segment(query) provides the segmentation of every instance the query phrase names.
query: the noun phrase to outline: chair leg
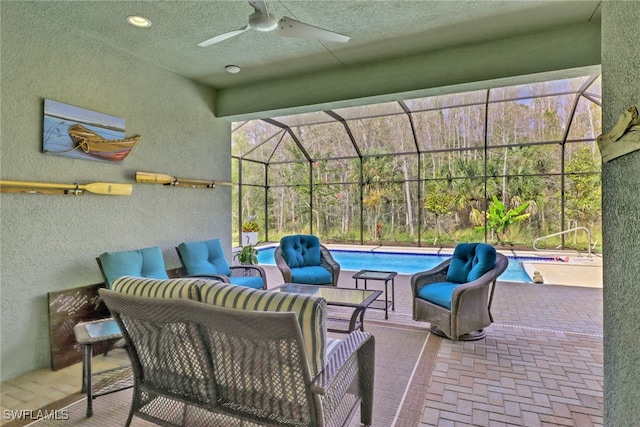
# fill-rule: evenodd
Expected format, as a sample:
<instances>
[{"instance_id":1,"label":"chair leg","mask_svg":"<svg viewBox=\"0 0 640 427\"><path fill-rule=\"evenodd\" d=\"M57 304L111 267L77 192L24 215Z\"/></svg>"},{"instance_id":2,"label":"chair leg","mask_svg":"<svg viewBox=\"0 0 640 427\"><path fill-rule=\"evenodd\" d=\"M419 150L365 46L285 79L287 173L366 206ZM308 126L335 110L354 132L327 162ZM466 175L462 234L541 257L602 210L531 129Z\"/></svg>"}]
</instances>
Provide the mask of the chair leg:
<instances>
[{"instance_id":1,"label":"chair leg","mask_svg":"<svg viewBox=\"0 0 640 427\"><path fill-rule=\"evenodd\" d=\"M483 328L478 330L472 331L468 333L460 335L458 338L459 341L474 341L482 339L486 337L486 332Z\"/></svg>"},{"instance_id":2,"label":"chair leg","mask_svg":"<svg viewBox=\"0 0 640 427\"><path fill-rule=\"evenodd\" d=\"M437 325L433 324L431 324L430 327L430 332L440 337L450 339Z\"/></svg>"},{"instance_id":3,"label":"chair leg","mask_svg":"<svg viewBox=\"0 0 640 427\"><path fill-rule=\"evenodd\" d=\"M375 373L374 369L375 365L375 339L372 335L362 346L358 351L359 353L358 360L360 375L360 387L362 398L360 404L360 417L362 425L369 426L372 424L373 412L373 399L374 381Z\"/></svg>"},{"instance_id":4,"label":"chair leg","mask_svg":"<svg viewBox=\"0 0 640 427\"><path fill-rule=\"evenodd\" d=\"M456 341L474 341L482 339L486 337L486 330L482 329L477 330L461 335L455 340L448 336L435 324L431 324L430 328L430 332L438 336Z\"/></svg>"}]
</instances>

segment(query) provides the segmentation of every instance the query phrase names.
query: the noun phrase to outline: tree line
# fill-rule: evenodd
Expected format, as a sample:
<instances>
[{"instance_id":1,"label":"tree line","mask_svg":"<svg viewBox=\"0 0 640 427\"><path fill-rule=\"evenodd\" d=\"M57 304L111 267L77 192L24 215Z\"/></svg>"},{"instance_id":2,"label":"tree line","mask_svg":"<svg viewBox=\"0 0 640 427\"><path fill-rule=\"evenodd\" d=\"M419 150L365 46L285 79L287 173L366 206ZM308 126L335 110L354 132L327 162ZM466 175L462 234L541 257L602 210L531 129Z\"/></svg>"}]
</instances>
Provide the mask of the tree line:
<instances>
[{"instance_id":1,"label":"tree line","mask_svg":"<svg viewBox=\"0 0 640 427\"><path fill-rule=\"evenodd\" d=\"M471 240L529 246L536 237L580 226L589 227L595 240L601 241L600 202L600 157L594 140L601 131L601 113L597 98L587 91L571 92L575 81L567 80L504 89L496 95L503 99L487 101L495 92L481 91L338 110L332 115L318 113L235 124L232 143L234 182L242 182L242 196L234 205L235 227L241 206L243 217L255 214L263 228L261 239L278 240L281 235L312 232L327 241L361 243L439 245ZM505 234L491 225L491 209L497 202L504 205L505 213L522 207L522 219L510 224ZM547 244L584 248L587 243L582 235L551 240ZM597 94L599 86L589 90Z\"/></svg>"}]
</instances>

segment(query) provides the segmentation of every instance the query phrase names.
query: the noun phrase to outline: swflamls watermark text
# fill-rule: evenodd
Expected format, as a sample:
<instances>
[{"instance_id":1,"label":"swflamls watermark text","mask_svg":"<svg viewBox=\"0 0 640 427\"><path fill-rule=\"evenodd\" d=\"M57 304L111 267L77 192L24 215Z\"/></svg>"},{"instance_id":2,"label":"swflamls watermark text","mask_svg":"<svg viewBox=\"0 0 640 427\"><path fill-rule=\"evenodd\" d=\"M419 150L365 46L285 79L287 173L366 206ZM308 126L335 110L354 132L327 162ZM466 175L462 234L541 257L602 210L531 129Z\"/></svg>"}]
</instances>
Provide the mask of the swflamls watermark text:
<instances>
[{"instance_id":1,"label":"swflamls watermark text","mask_svg":"<svg viewBox=\"0 0 640 427\"><path fill-rule=\"evenodd\" d=\"M4 420L39 420L43 419L50 420L69 420L69 413L67 409L53 410L11 410L5 409L3 412L3 416Z\"/></svg>"}]
</instances>

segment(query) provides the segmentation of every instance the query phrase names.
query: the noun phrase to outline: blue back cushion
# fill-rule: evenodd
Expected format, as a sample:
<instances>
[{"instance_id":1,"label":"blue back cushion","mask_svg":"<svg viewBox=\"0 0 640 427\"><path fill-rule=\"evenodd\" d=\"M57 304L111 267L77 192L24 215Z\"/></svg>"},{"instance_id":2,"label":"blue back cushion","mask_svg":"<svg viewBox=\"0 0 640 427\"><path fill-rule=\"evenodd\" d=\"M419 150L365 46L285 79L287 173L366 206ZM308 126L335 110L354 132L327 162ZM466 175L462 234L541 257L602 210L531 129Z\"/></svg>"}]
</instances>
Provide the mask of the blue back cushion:
<instances>
[{"instance_id":1,"label":"blue back cushion","mask_svg":"<svg viewBox=\"0 0 640 427\"><path fill-rule=\"evenodd\" d=\"M219 239L212 239L212 240L193 242L185 242L178 245L178 249L187 274L193 276L199 275L214 274L230 276L231 272L229 265L225 258L223 250Z\"/></svg>"},{"instance_id":2,"label":"blue back cushion","mask_svg":"<svg viewBox=\"0 0 640 427\"><path fill-rule=\"evenodd\" d=\"M122 276L129 276L159 279L168 279L163 257L160 247L156 246L142 249L128 251L108 252L103 253L99 257L103 272L106 277L109 289L113 281Z\"/></svg>"},{"instance_id":3,"label":"blue back cushion","mask_svg":"<svg viewBox=\"0 0 640 427\"><path fill-rule=\"evenodd\" d=\"M493 268L496 260L496 251L492 246L480 243L463 243L456 246L447 274L447 282L463 283L472 281L477 279Z\"/></svg>"},{"instance_id":4,"label":"blue back cushion","mask_svg":"<svg viewBox=\"0 0 640 427\"><path fill-rule=\"evenodd\" d=\"M483 244L479 244L476 246L475 255L472 264L472 268L468 275L467 280L468 282L476 280L492 269L495 265L497 257L495 248L489 245Z\"/></svg>"},{"instance_id":5,"label":"blue back cushion","mask_svg":"<svg viewBox=\"0 0 640 427\"><path fill-rule=\"evenodd\" d=\"M296 268L310 266L318 266L321 264L320 241L316 236L310 235L294 235L283 237L280 242L281 252L287 264L291 268Z\"/></svg>"}]
</instances>

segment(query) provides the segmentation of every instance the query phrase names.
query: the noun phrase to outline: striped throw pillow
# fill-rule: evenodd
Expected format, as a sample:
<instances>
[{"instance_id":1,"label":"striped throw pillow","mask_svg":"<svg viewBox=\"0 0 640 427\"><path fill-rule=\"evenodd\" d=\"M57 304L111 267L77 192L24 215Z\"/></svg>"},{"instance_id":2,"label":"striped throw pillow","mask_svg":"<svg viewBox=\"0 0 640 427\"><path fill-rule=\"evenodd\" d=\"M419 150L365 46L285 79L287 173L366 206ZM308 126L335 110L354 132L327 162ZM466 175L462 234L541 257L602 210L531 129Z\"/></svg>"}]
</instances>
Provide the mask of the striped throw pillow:
<instances>
[{"instance_id":1,"label":"striped throw pillow","mask_svg":"<svg viewBox=\"0 0 640 427\"><path fill-rule=\"evenodd\" d=\"M208 281L204 279L183 278L169 279L153 279L129 276L122 276L112 282L111 289L117 292L124 293L130 295L164 299L181 298L195 300L199 300L199 288Z\"/></svg>"},{"instance_id":2,"label":"striped throw pillow","mask_svg":"<svg viewBox=\"0 0 640 427\"><path fill-rule=\"evenodd\" d=\"M326 330L326 301L318 297L308 295L273 292L220 283L205 283L200 289L202 302L222 307L246 310L286 312L296 312L300 327L310 371L312 378L324 369L326 362L326 347L327 343Z\"/></svg>"}]
</instances>

